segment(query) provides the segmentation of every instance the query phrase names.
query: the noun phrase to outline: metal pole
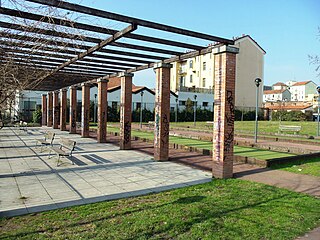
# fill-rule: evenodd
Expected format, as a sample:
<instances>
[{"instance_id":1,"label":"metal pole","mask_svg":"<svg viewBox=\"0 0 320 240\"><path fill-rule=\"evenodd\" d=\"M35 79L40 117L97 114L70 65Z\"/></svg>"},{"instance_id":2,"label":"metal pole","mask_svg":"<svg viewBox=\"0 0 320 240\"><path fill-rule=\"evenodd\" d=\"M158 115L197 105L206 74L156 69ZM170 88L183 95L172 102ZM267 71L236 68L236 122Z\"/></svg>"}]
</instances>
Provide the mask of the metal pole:
<instances>
[{"instance_id":1,"label":"metal pole","mask_svg":"<svg viewBox=\"0 0 320 240\"><path fill-rule=\"evenodd\" d=\"M140 114L140 130L142 127L142 112L143 98L143 92L141 92L141 99Z\"/></svg>"},{"instance_id":2,"label":"metal pole","mask_svg":"<svg viewBox=\"0 0 320 240\"><path fill-rule=\"evenodd\" d=\"M94 97L95 97L94 104L94 123L98 122L95 120L97 119L96 116L97 118L96 114L97 116L96 110L97 112L96 106L96 102L97 94L95 94Z\"/></svg>"},{"instance_id":3,"label":"metal pole","mask_svg":"<svg viewBox=\"0 0 320 240\"><path fill-rule=\"evenodd\" d=\"M196 126L196 108L197 102L196 101L197 95L194 95L194 101L195 99L194 104L194 126Z\"/></svg>"},{"instance_id":4,"label":"metal pole","mask_svg":"<svg viewBox=\"0 0 320 240\"><path fill-rule=\"evenodd\" d=\"M257 143L258 127L258 102L259 90L259 86L257 86L256 95L256 109L255 124L255 130L254 143Z\"/></svg>"},{"instance_id":5,"label":"metal pole","mask_svg":"<svg viewBox=\"0 0 320 240\"><path fill-rule=\"evenodd\" d=\"M176 107L175 111L176 109L175 114L175 121L177 124L178 112L178 98L176 98Z\"/></svg>"}]
</instances>

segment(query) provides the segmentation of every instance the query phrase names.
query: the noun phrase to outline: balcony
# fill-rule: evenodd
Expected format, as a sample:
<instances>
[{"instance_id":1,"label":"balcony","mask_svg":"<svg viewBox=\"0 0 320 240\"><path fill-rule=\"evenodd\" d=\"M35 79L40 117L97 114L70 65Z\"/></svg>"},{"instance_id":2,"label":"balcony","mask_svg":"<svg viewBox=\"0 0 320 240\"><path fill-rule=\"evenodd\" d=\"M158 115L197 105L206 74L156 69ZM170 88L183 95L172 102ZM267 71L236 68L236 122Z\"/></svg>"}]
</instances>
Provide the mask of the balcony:
<instances>
[{"instance_id":1,"label":"balcony","mask_svg":"<svg viewBox=\"0 0 320 240\"><path fill-rule=\"evenodd\" d=\"M201 88L193 87L179 86L179 91L184 92L189 92L200 93L213 94L214 92L214 88Z\"/></svg>"}]
</instances>

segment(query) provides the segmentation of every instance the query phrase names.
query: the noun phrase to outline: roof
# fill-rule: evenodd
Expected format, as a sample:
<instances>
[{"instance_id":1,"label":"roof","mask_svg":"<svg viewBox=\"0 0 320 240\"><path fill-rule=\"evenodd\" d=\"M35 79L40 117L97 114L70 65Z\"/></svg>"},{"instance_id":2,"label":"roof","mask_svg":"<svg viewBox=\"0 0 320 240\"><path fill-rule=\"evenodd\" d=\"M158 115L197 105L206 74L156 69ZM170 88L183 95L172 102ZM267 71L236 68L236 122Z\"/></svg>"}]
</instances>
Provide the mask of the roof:
<instances>
[{"instance_id":1,"label":"roof","mask_svg":"<svg viewBox=\"0 0 320 240\"><path fill-rule=\"evenodd\" d=\"M282 89L280 90L267 90L263 91L263 94L280 94L286 91L288 89Z\"/></svg>"},{"instance_id":2,"label":"roof","mask_svg":"<svg viewBox=\"0 0 320 240\"><path fill-rule=\"evenodd\" d=\"M258 48L264 52L265 55L266 53L266 52L253 38L249 35L244 35L246 34L242 35L243 36L239 37L234 38L235 42L236 43L246 38L249 38Z\"/></svg>"},{"instance_id":3,"label":"roof","mask_svg":"<svg viewBox=\"0 0 320 240\"><path fill-rule=\"evenodd\" d=\"M278 82L272 85L273 86L287 86L287 85L281 82Z\"/></svg>"},{"instance_id":4,"label":"roof","mask_svg":"<svg viewBox=\"0 0 320 240\"><path fill-rule=\"evenodd\" d=\"M311 80L307 81L298 82L292 85L293 86L302 86L307 84L312 81L309 81Z\"/></svg>"}]
</instances>

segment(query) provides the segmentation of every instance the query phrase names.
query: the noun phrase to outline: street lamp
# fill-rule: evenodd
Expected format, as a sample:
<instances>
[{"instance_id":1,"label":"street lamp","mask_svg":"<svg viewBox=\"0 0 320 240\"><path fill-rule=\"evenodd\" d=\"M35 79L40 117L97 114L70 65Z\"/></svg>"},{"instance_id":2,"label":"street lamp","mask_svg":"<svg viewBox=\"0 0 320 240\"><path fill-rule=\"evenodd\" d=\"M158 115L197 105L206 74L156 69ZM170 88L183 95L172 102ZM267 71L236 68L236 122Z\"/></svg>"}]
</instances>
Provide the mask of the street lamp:
<instances>
[{"instance_id":1,"label":"street lamp","mask_svg":"<svg viewBox=\"0 0 320 240\"><path fill-rule=\"evenodd\" d=\"M140 128L142 128L142 110L143 100L143 96L144 92L142 90L140 94L141 96L140 111Z\"/></svg>"},{"instance_id":2,"label":"street lamp","mask_svg":"<svg viewBox=\"0 0 320 240\"><path fill-rule=\"evenodd\" d=\"M196 108L197 104L196 99L197 99L197 95L194 95L194 126L196 126Z\"/></svg>"},{"instance_id":3,"label":"street lamp","mask_svg":"<svg viewBox=\"0 0 320 240\"><path fill-rule=\"evenodd\" d=\"M257 78L253 81L255 81L255 84L257 88L256 91L256 109L255 124L255 131L254 142L257 143L258 126L258 107L259 93L259 89L260 83L263 81L259 78Z\"/></svg>"},{"instance_id":4,"label":"street lamp","mask_svg":"<svg viewBox=\"0 0 320 240\"><path fill-rule=\"evenodd\" d=\"M96 123L96 114L97 116L96 112L97 108L96 110L96 102L97 94L94 94L94 99L95 97L94 102L94 123Z\"/></svg>"},{"instance_id":5,"label":"street lamp","mask_svg":"<svg viewBox=\"0 0 320 240\"><path fill-rule=\"evenodd\" d=\"M319 123L320 119L319 121L320 111L320 86L316 86L318 87L316 88L318 93L318 110L317 123L318 121L317 128L317 136L320 136L320 125Z\"/></svg>"},{"instance_id":6,"label":"street lamp","mask_svg":"<svg viewBox=\"0 0 320 240\"><path fill-rule=\"evenodd\" d=\"M175 114L175 121L177 124L178 114L178 97L174 100L176 101Z\"/></svg>"}]
</instances>

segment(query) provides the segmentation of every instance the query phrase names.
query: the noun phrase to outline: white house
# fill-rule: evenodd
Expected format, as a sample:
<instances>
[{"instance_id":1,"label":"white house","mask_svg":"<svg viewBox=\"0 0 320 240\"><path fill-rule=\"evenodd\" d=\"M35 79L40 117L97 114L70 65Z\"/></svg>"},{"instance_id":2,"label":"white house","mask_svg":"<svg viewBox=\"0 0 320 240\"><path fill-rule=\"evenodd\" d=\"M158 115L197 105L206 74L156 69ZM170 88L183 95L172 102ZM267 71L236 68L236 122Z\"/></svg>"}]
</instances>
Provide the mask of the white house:
<instances>
[{"instance_id":1,"label":"white house","mask_svg":"<svg viewBox=\"0 0 320 240\"><path fill-rule=\"evenodd\" d=\"M304 81L302 82L297 82L293 84L290 88L291 96L291 101L303 101L301 102L307 101L313 98L313 96L317 94L316 87L318 86L312 81Z\"/></svg>"}]
</instances>

